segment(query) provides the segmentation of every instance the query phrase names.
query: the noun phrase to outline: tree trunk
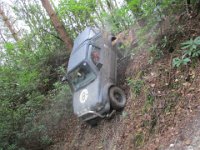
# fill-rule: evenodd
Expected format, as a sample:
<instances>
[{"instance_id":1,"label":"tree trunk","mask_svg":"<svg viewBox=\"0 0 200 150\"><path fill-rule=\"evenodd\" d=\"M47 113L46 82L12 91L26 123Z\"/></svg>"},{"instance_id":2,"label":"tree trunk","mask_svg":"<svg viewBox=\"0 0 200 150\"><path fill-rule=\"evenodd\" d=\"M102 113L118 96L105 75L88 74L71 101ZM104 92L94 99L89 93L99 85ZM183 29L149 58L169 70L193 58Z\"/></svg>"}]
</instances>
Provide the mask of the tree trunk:
<instances>
[{"instance_id":1,"label":"tree trunk","mask_svg":"<svg viewBox=\"0 0 200 150\"><path fill-rule=\"evenodd\" d=\"M13 26L6 15L5 14L2 8L0 6L0 15L1 15L4 22L7 27L10 31L12 35L16 42L17 40L18 42L19 38L16 31L15 30Z\"/></svg>"},{"instance_id":2,"label":"tree trunk","mask_svg":"<svg viewBox=\"0 0 200 150\"><path fill-rule=\"evenodd\" d=\"M50 0L41 0L42 4L49 16L52 22L54 27L58 33L58 34L65 44L66 48L70 50L72 49L72 47L73 43L71 39L67 33L63 25L59 19L58 18L58 17L52 7L49 1Z\"/></svg>"}]
</instances>

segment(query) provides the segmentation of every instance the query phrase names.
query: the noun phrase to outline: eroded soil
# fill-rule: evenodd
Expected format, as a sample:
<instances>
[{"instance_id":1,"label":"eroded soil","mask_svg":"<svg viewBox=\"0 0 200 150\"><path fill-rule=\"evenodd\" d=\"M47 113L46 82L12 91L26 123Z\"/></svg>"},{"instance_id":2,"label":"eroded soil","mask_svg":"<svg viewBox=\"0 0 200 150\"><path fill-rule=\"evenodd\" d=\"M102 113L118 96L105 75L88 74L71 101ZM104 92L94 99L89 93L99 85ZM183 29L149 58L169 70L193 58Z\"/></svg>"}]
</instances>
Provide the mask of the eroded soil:
<instances>
[{"instance_id":1,"label":"eroded soil","mask_svg":"<svg viewBox=\"0 0 200 150\"><path fill-rule=\"evenodd\" d=\"M67 123L66 131L64 134L65 139L50 147L50 149L67 150L130 150L134 149L153 150L200 150L200 90L200 72L199 59L197 59L195 65L191 65L178 69L173 68L171 64L173 58L180 55L179 51L180 47L175 39L171 38L179 38L178 43L187 39L190 37L200 36L200 32L199 27L200 17L199 17L184 23L183 22L184 34L171 33L167 33L166 36L170 37L168 44L163 52L164 54L157 60L152 63L149 63L150 55L146 50L142 50L135 55L133 59L129 61L129 64L123 66L125 74L124 78L120 80L120 87L125 90L127 97L127 103L125 108L123 111L119 112L110 120L103 120L99 122L98 126L93 127L81 122L73 115ZM170 52L171 48L175 49Z\"/></svg>"}]
</instances>

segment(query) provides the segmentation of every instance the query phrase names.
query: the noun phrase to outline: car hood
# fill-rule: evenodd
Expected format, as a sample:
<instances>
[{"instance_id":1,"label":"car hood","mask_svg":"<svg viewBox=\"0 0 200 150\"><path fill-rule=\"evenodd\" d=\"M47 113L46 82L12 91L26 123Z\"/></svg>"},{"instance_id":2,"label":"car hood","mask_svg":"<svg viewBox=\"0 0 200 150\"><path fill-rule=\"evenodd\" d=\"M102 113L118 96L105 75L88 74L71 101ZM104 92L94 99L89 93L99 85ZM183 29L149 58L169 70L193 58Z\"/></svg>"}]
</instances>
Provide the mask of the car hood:
<instances>
[{"instance_id":1,"label":"car hood","mask_svg":"<svg viewBox=\"0 0 200 150\"><path fill-rule=\"evenodd\" d=\"M77 91L73 94L73 105L74 113L79 116L90 111L94 110L94 107L101 103L100 90L100 83L98 78L95 79L95 80L88 85L81 89Z\"/></svg>"}]
</instances>

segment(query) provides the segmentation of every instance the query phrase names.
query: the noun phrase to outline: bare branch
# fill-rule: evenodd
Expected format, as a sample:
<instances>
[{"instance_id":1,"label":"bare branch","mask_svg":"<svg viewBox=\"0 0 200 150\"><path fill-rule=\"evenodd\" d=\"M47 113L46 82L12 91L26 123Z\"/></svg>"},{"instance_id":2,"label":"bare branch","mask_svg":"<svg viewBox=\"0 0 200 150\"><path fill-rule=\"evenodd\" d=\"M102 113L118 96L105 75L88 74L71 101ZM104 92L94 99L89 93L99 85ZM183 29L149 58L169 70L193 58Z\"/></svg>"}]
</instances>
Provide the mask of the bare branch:
<instances>
[{"instance_id":1,"label":"bare branch","mask_svg":"<svg viewBox=\"0 0 200 150\"><path fill-rule=\"evenodd\" d=\"M2 16L2 18L5 24L10 31L12 35L16 42L17 41L19 40L18 34L17 36L17 33L13 27L13 26L6 15L5 14L1 6L0 8L0 16Z\"/></svg>"},{"instance_id":2,"label":"bare branch","mask_svg":"<svg viewBox=\"0 0 200 150\"><path fill-rule=\"evenodd\" d=\"M7 42L4 37L2 33L1 34L1 29L0 31L0 35L4 42Z\"/></svg>"}]
</instances>

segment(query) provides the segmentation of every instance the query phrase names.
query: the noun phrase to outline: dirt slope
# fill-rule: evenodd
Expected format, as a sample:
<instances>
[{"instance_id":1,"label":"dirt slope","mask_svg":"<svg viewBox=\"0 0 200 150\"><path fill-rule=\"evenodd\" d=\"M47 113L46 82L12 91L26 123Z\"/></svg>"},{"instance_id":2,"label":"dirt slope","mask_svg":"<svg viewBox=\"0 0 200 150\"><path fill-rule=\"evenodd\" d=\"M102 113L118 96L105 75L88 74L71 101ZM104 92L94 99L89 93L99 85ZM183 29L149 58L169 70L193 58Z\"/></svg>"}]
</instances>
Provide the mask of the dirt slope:
<instances>
[{"instance_id":1,"label":"dirt slope","mask_svg":"<svg viewBox=\"0 0 200 150\"><path fill-rule=\"evenodd\" d=\"M172 68L172 59L177 56L181 56L180 47L180 43L192 37L200 36L199 21L200 23L200 16L198 16L189 20L181 20L178 24L182 27L180 32L175 27L157 39L162 39L165 35L168 39L168 43L162 50L163 55L162 55L151 64L148 62L153 54L149 54L145 49L137 53L134 57L125 68L125 75L121 81L120 86L126 91L127 99L127 103L125 108L122 112L118 112L111 120L102 120L97 126L93 128L81 122L80 123L74 115L67 123L66 132L64 136L66 138L48 149L69 150L127 150L131 149L156 150L160 149L167 150L196 150L200 149L200 111L200 72L199 59L196 60L196 63L178 69ZM158 41L158 46L161 45Z\"/></svg>"},{"instance_id":2,"label":"dirt slope","mask_svg":"<svg viewBox=\"0 0 200 150\"><path fill-rule=\"evenodd\" d=\"M185 119L185 124L181 124L183 125L178 129L177 130L177 135L173 137L170 141L170 143L171 143L167 149L172 150L199 150L200 148L200 110L196 115L192 116L190 116L187 120L187 122Z\"/></svg>"},{"instance_id":3,"label":"dirt slope","mask_svg":"<svg viewBox=\"0 0 200 150\"><path fill-rule=\"evenodd\" d=\"M118 150L141 149L147 150L162 149L189 149L193 148L194 150L198 149L199 139L199 131L200 121L198 120L200 113L197 113L199 109L199 104L200 102L198 98L200 95L198 94L200 79L200 75L197 75L193 86L198 90L195 93L196 97L190 98L190 102L187 100L189 95L185 95L185 102L180 99L172 110L163 114L156 114L158 119L157 124L151 130L152 126L153 116L151 110L157 112L151 108L147 108L149 112L144 112L145 102L146 98L145 93L142 92L136 99L130 94L132 89L128 89L125 83L123 87L127 92L128 98L126 108L122 112L118 112L111 120L103 120L95 127L91 127L84 123L79 122L74 116L68 125L68 129L65 136L65 140L57 145L55 145L50 149L77 150ZM159 61L155 67L147 65L148 56L146 52L142 52L136 55L136 59L132 60L129 65L126 74L128 76L132 76L137 75L136 70L142 70L147 73L142 78L147 81L149 86L156 96L155 96L160 103L156 103L152 106L161 109L165 109L163 105L162 99L167 99L166 93L170 98L174 98L168 90L162 88L157 80L162 80L162 77L158 76L158 72L163 64L166 68L164 61L170 60L167 57L161 61ZM179 73L177 77L181 76ZM138 60L144 60L142 62Z\"/></svg>"}]
</instances>

